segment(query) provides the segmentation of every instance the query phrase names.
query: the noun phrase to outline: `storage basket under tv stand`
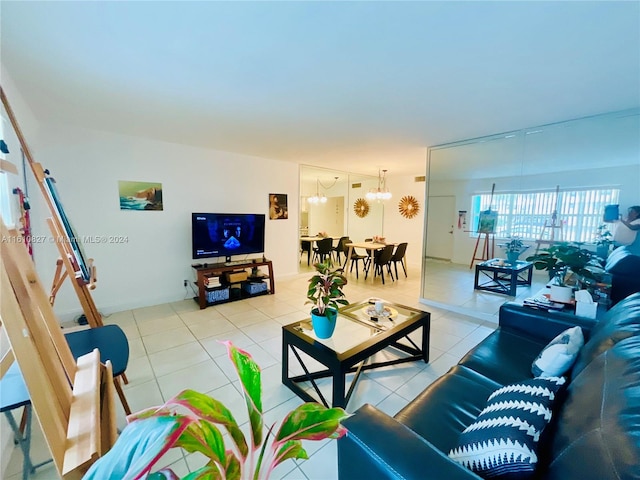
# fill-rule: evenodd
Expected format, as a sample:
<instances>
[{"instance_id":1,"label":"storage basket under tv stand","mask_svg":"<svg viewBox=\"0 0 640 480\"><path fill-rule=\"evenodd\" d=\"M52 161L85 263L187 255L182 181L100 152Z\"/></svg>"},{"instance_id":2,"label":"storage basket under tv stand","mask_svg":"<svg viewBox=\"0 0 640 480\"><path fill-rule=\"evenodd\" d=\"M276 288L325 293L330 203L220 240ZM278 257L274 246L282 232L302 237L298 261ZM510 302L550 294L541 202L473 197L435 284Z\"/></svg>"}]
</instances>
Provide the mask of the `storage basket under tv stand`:
<instances>
[{"instance_id":1,"label":"storage basket under tv stand","mask_svg":"<svg viewBox=\"0 0 640 480\"><path fill-rule=\"evenodd\" d=\"M196 271L197 276L196 283L198 287L198 296L193 299L198 302L201 310L210 306L260 295L275 293L275 284L272 263L270 260L263 260L257 259L239 263L235 262L231 265L223 263L207 263L199 265L191 265ZM217 276L222 278L228 273L246 271L247 268L260 267L267 267L267 273L260 269L260 275L256 277L249 275L247 279L237 283L241 284L241 295L235 298L230 295L228 299L212 302L208 302L206 293L208 289L206 285L206 278L210 276ZM245 290L244 285L259 280L268 281L268 287L266 291L252 294ZM229 287L223 283L222 288ZM219 287L213 287L214 290Z\"/></svg>"}]
</instances>

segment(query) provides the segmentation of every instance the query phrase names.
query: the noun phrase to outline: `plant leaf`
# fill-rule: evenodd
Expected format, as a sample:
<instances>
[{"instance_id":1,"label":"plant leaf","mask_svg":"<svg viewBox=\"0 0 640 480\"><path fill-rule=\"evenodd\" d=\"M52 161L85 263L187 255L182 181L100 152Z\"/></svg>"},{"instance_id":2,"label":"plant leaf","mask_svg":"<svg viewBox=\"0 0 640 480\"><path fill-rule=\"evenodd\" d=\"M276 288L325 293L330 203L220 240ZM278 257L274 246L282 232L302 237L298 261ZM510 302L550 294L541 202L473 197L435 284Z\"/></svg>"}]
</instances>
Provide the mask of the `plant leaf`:
<instances>
[{"instance_id":1,"label":"plant leaf","mask_svg":"<svg viewBox=\"0 0 640 480\"><path fill-rule=\"evenodd\" d=\"M94 463L83 478L88 480L117 479L138 479L148 472L164 453L172 447L183 432L193 420L188 417L175 415L152 417L134 421L126 426L111 449Z\"/></svg>"},{"instance_id":2,"label":"plant leaf","mask_svg":"<svg viewBox=\"0 0 640 480\"><path fill-rule=\"evenodd\" d=\"M306 403L301 405L287 415L283 421L281 426L276 435L276 442L287 442L291 440L321 440L329 437L340 428L340 421L349 415L341 408L333 408L329 409L317 403Z\"/></svg>"},{"instance_id":3,"label":"plant leaf","mask_svg":"<svg viewBox=\"0 0 640 480\"><path fill-rule=\"evenodd\" d=\"M276 458L273 464L274 467L281 463L285 460L292 458L297 459L308 459L308 455L302 446L302 442L299 440L293 440L284 443L280 447L276 455Z\"/></svg>"},{"instance_id":4,"label":"plant leaf","mask_svg":"<svg viewBox=\"0 0 640 480\"><path fill-rule=\"evenodd\" d=\"M232 452L228 451L227 456L225 469L226 475L226 480L239 480L241 477L241 466L236 456Z\"/></svg>"},{"instance_id":5,"label":"plant leaf","mask_svg":"<svg viewBox=\"0 0 640 480\"><path fill-rule=\"evenodd\" d=\"M181 478L181 480L222 480L224 477L220 473L218 469L214 467L209 465L205 465L197 470L192 472Z\"/></svg>"},{"instance_id":6,"label":"plant leaf","mask_svg":"<svg viewBox=\"0 0 640 480\"><path fill-rule=\"evenodd\" d=\"M243 392L249 416L252 434L253 443L253 447L256 448L262 444L263 424L262 408L261 389L261 374L260 369L249 353L237 348L230 341L223 342L227 348L229 357L233 364L243 387Z\"/></svg>"},{"instance_id":7,"label":"plant leaf","mask_svg":"<svg viewBox=\"0 0 640 480\"><path fill-rule=\"evenodd\" d=\"M201 453L211 459L218 461L221 465L225 464L225 458L226 454L223 436L217 428L210 422L201 419L197 422L192 423L182 434L175 445L180 446L190 453L197 452Z\"/></svg>"},{"instance_id":8,"label":"plant leaf","mask_svg":"<svg viewBox=\"0 0 640 480\"><path fill-rule=\"evenodd\" d=\"M180 480L180 477L175 474L170 468L166 468L152 473L147 476L145 480Z\"/></svg>"},{"instance_id":9,"label":"plant leaf","mask_svg":"<svg viewBox=\"0 0 640 480\"><path fill-rule=\"evenodd\" d=\"M211 397L193 390L184 390L175 397L168 401L167 405L171 404L180 405L188 409L199 418L206 420L215 424L223 425L227 430L236 444L244 462L248 453L248 447L243 433L239 427L232 414L222 403Z\"/></svg>"}]
</instances>

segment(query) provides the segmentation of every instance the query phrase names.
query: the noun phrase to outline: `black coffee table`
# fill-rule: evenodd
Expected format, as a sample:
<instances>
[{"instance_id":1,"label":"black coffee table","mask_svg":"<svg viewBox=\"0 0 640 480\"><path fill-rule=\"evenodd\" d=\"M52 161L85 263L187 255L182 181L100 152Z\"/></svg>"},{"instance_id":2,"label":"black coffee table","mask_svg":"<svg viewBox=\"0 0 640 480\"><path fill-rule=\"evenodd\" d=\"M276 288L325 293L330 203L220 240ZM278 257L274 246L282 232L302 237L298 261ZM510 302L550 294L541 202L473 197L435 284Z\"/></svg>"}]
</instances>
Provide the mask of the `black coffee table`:
<instances>
[{"instance_id":1,"label":"black coffee table","mask_svg":"<svg viewBox=\"0 0 640 480\"><path fill-rule=\"evenodd\" d=\"M398 313L394 320L382 319L377 322L371 320L365 311L369 306L369 302L362 302L344 307L340 309L334 334L328 339L318 339L313 332L310 319L283 326L282 361L282 383L304 400L312 402L320 402L329 407L329 403L322 394L315 380L320 378L333 377L331 407L346 407L353 392L362 371L410 361L422 360L427 364L429 356L430 313L392 303L385 304ZM398 357L388 361L367 363L367 358L384 349L397 352ZM289 355L290 351L305 373L297 376L290 376L289 367ZM327 368L319 371L311 371L300 354L302 352ZM422 327L421 346L416 345L407 335ZM309 381L318 397L313 396L298 384ZM346 395L346 374L354 372L356 372Z\"/></svg>"},{"instance_id":2,"label":"black coffee table","mask_svg":"<svg viewBox=\"0 0 640 480\"><path fill-rule=\"evenodd\" d=\"M531 285L532 281L533 265L531 262L519 261L512 265L503 260L495 258L476 265L474 284L474 289L494 292L516 297L517 286ZM480 283L482 279L485 283Z\"/></svg>"}]
</instances>

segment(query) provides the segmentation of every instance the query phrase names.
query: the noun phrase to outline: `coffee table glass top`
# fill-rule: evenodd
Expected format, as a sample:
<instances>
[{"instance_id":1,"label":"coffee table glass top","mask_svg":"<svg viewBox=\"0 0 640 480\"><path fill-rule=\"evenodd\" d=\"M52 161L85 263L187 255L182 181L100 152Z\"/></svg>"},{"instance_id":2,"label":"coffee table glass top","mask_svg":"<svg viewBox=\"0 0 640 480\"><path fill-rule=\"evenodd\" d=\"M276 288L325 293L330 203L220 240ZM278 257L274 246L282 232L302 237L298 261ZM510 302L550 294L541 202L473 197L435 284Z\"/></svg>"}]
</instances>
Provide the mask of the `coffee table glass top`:
<instances>
[{"instance_id":1,"label":"coffee table glass top","mask_svg":"<svg viewBox=\"0 0 640 480\"><path fill-rule=\"evenodd\" d=\"M403 323L417 319L426 312L388 302L384 303L392 314L387 317L374 320L368 315L367 311L372 305L366 301L347 305L340 309L336 322L336 327L332 336L327 339L317 338L313 330L311 318L286 326L306 336L311 341L319 342L337 353L343 353L382 333L386 332Z\"/></svg>"}]
</instances>

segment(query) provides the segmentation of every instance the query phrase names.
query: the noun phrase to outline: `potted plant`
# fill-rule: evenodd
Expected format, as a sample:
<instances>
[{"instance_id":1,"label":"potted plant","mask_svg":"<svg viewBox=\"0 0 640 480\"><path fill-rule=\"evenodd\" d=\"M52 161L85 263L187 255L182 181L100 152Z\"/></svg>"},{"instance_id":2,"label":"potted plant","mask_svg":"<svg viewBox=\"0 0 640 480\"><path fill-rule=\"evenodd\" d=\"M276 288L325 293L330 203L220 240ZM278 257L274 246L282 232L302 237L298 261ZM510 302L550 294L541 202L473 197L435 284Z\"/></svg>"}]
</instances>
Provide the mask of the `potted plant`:
<instances>
[{"instance_id":1,"label":"potted plant","mask_svg":"<svg viewBox=\"0 0 640 480\"><path fill-rule=\"evenodd\" d=\"M611 232L606 224L602 224L597 228L597 232L595 237L596 251L597 255L603 260L606 260L608 256L610 248L613 243L613 236Z\"/></svg>"},{"instance_id":2,"label":"potted plant","mask_svg":"<svg viewBox=\"0 0 640 480\"><path fill-rule=\"evenodd\" d=\"M185 390L161 406L144 410L127 417L128 423L111 449L93 464L83 478L84 480L131 479L175 480L179 478L171 469L166 468L150 473L162 456L171 448L182 448L188 453L198 452L208 458L208 463L183 478L188 479L268 479L274 468L287 459L304 459L309 458L300 441L339 438L345 431L340 422L349 415L341 408L327 408L317 403L303 403L288 414L276 429L274 424L265 429L262 407L260 369L248 353L237 348L229 342L225 342L230 359L238 375L248 412L250 437L246 438L230 411L218 400L192 390ZM224 427L228 435L227 441L218 427Z\"/></svg>"},{"instance_id":3,"label":"potted plant","mask_svg":"<svg viewBox=\"0 0 640 480\"><path fill-rule=\"evenodd\" d=\"M323 339L330 338L335 328L337 313L340 305L348 305L349 303L345 298L342 288L347 284L347 280L343 273L343 268L338 268L332 271L332 263L329 258L323 263L316 263L314 266L317 272L309 281L309 285L307 295L307 304L312 303L314 306L311 311L312 324L315 333L318 337Z\"/></svg>"},{"instance_id":4,"label":"potted plant","mask_svg":"<svg viewBox=\"0 0 640 480\"><path fill-rule=\"evenodd\" d=\"M542 250L536 254L526 258L527 261L532 262L536 270L547 270L553 282L551 286L550 299L566 303L571 300L573 289L567 285L568 280L575 274L576 280L584 283L597 282L604 272L598 257L594 252L581 248L577 243L560 242Z\"/></svg>"},{"instance_id":5,"label":"potted plant","mask_svg":"<svg viewBox=\"0 0 640 480\"><path fill-rule=\"evenodd\" d=\"M505 251L508 261L511 265L515 265L521 253L530 247L524 244L522 240L516 237L512 237L507 243L500 245Z\"/></svg>"}]
</instances>

